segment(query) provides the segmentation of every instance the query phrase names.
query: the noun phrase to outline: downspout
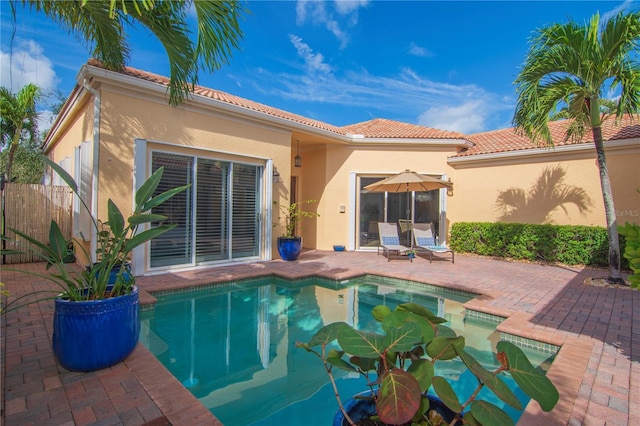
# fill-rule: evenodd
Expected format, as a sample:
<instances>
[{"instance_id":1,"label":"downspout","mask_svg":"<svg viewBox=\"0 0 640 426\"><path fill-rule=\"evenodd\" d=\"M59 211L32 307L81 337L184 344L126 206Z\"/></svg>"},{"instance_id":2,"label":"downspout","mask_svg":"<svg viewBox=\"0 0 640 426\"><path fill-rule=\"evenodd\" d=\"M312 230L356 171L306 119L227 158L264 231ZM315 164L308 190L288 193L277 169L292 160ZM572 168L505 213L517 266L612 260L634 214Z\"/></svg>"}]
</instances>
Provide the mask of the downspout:
<instances>
[{"instance_id":1,"label":"downspout","mask_svg":"<svg viewBox=\"0 0 640 426\"><path fill-rule=\"evenodd\" d=\"M90 86L90 82L88 78L83 78L83 87L94 96L94 112L93 133L92 148L93 146L92 159L92 181L90 214L94 218L98 218L98 176L99 152L100 130L101 106L101 100L99 92L94 89ZM90 242L90 247L91 263L97 262L97 229L93 225L92 228Z\"/></svg>"}]
</instances>

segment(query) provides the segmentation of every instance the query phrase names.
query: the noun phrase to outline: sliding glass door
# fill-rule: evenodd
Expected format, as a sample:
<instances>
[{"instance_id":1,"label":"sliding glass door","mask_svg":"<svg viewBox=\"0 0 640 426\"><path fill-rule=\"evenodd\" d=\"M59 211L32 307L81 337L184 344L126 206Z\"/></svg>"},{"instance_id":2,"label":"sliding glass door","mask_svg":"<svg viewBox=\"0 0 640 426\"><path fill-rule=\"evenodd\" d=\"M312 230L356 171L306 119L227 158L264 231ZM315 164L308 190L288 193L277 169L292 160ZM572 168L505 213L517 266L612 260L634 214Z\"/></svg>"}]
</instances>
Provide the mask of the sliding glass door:
<instances>
[{"instance_id":1,"label":"sliding glass door","mask_svg":"<svg viewBox=\"0 0 640 426\"><path fill-rule=\"evenodd\" d=\"M167 216L167 223L177 225L174 229L152 241L150 257L152 267L162 267L180 265L195 265L208 262L257 257L260 255L261 239L260 207L262 202L261 180L263 167L207 158L202 158L159 152L153 152L152 157L152 171L164 165L165 169L158 193L177 186L192 183L191 188L152 211Z\"/></svg>"},{"instance_id":2,"label":"sliding glass door","mask_svg":"<svg viewBox=\"0 0 640 426\"><path fill-rule=\"evenodd\" d=\"M415 223L433 223L434 229L439 230L440 215L439 190L434 190L426 192L402 192L398 193L386 192L373 192L364 190L365 186L379 181L385 177L359 177L359 211L358 230L359 236L358 240L359 248L372 247L377 247L379 242L378 227L378 222L397 223L399 234L404 244L410 244L407 221Z\"/></svg>"}]
</instances>

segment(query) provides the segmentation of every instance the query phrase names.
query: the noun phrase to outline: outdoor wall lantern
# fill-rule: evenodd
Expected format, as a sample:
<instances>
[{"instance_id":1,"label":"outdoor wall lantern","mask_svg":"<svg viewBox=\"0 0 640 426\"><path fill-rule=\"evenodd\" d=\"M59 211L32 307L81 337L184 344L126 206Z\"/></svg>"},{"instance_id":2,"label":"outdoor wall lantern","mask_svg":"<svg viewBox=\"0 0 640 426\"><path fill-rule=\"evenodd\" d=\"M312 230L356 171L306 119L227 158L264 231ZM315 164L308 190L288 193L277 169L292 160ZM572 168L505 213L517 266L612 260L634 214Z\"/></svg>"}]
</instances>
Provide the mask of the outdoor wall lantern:
<instances>
[{"instance_id":1,"label":"outdoor wall lantern","mask_svg":"<svg viewBox=\"0 0 640 426\"><path fill-rule=\"evenodd\" d=\"M299 140L297 140L297 154L294 159L294 166L297 167L301 167L301 160L302 160L299 154Z\"/></svg>"},{"instance_id":2,"label":"outdoor wall lantern","mask_svg":"<svg viewBox=\"0 0 640 426\"><path fill-rule=\"evenodd\" d=\"M453 196L453 188L451 187L449 188L447 188L447 195L449 196ZM449 183L452 183L450 177L448 180Z\"/></svg>"},{"instance_id":3,"label":"outdoor wall lantern","mask_svg":"<svg viewBox=\"0 0 640 426\"><path fill-rule=\"evenodd\" d=\"M274 167L273 170L273 183L280 183L280 173L278 172L276 167Z\"/></svg>"}]
</instances>

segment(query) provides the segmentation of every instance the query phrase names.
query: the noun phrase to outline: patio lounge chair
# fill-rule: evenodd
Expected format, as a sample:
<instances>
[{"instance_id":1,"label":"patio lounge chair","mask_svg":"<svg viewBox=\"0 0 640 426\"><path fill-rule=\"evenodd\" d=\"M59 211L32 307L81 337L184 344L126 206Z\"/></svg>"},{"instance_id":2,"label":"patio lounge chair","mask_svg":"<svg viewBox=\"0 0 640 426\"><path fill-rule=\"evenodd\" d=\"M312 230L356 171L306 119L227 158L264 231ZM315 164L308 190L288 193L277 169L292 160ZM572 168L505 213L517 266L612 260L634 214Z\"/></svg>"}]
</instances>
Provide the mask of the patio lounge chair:
<instances>
[{"instance_id":1,"label":"patio lounge chair","mask_svg":"<svg viewBox=\"0 0 640 426\"><path fill-rule=\"evenodd\" d=\"M454 251L448 247L436 244L431 223L427 224L413 224L413 233L415 244L415 249L425 251L429 256L430 264L432 261L434 253L439 254L451 253L451 260L454 264L455 256Z\"/></svg>"},{"instance_id":2,"label":"patio lounge chair","mask_svg":"<svg viewBox=\"0 0 640 426\"><path fill-rule=\"evenodd\" d=\"M395 223L390 223L378 222L379 237L378 254L380 254L380 250L382 247L383 253L387 258L389 262L390 260L391 253L394 252L399 256L404 252L411 250L407 247L400 244L397 226ZM413 257L407 256L412 263Z\"/></svg>"}]
</instances>

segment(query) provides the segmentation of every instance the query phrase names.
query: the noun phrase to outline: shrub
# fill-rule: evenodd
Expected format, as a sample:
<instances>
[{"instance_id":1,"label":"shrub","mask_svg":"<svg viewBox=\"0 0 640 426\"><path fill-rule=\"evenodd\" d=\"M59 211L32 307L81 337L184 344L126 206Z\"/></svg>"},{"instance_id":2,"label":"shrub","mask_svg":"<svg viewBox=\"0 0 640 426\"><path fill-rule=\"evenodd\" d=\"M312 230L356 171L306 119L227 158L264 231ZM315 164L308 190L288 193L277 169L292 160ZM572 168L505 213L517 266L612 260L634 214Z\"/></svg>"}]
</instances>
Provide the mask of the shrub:
<instances>
[{"instance_id":1,"label":"shrub","mask_svg":"<svg viewBox=\"0 0 640 426\"><path fill-rule=\"evenodd\" d=\"M533 261L539 260L570 265L582 264L592 266L608 266L608 237L606 228L600 227L564 225L473 222L462 222L451 225L450 247L457 252ZM620 240L621 252L624 252L625 238L621 235ZM628 260L623 258L621 267L628 270Z\"/></svg>"}]
</instances>

